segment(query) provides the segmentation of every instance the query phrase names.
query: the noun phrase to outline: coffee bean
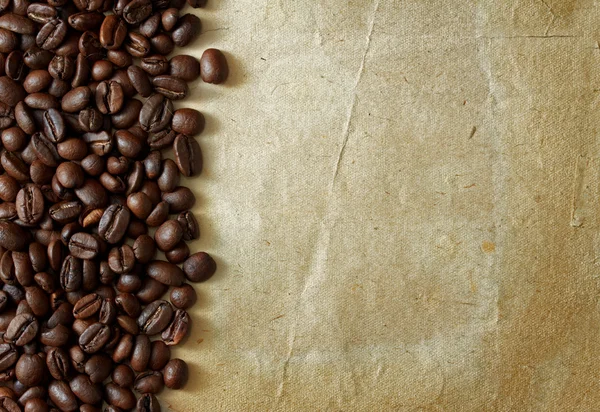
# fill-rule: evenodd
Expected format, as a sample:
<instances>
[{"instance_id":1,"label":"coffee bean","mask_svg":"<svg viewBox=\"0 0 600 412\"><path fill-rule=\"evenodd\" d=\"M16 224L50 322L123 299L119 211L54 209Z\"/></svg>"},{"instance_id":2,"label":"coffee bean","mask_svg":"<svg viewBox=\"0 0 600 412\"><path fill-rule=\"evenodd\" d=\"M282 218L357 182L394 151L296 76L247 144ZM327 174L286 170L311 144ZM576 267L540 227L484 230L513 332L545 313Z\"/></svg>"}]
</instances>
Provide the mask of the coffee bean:
<instances>
[{"instance_id":1,"label":"coffee bean","mask_svg":"<svg viewBox=\"0 0 600 412\"><path fill-rule=\"evenodd\" d=\"M142 333L149 335L154 335L163 331L168 325L171 320L173 313L172 307L168 302L161 300L156 300L145 307L138 318L137 322Z\"/></svg>"},{"instance_id":2,"label":"coffee bean","mask_svg":"<svg viewBox=\"0 0 600 412\"><path fill-rule=\"evenodd\" d=\"M28 6L27 11L27 17L31 20L38 23L46 23L56 18L58 14L56 8L44 3L33 3Z\"/></svg>"},{"instance_id":3,"label":"coffee bean","mask_svg":"<svg viewBox=\"0 0 600 412\"><path fill-rule=\"evenodd\" d=\"M19 358L19 354L15 346L7 343L2 343L0 346L0 370L1 372L5 371L10 368L16 363Z\"/></svg>"},{"instance_id":4,"label":"coffee bean","mask_svg":"<svg viewBox=\"0 0 600 412\"><path fill-rule=\"evenodd\" d=\"M115 81L101 81L96 89L95 97L98 110L104 114L110 114L118 112L121 108L123 106L124 98L123 90L120 84Z\"/></svg>"},{"instance_id":5,"label":"coffee bean","mask_svg":"<svg viewBox=\"0 0 600 412\"><path fill-rule=\"evenodd\" d=\"M180 286L172 289L170 295L170 301L173 306L179 309L188 309L193 306L197 299L195 290L190 284L184 284Z\"/></svg>"},{"instance_id":6,"label":"coffee bean","mask_svg":"<svg viewBox=\"0 0 600 412\"><path fill-rule=\"evenodd\" d=\"M50 384L48 388L48 393L50 398L55 405L62 411L75 411L78 407L78 403L77 398L70 388L67 382L60 380L53 380Z\"/></svg>"},{"instance_id":7,"label":"coffee bean","mask_svg":"<svg viewBox=\"0 0 600 412\"><path fill-rule=\"evenodd\" d=\"M111 249L108 256L108 260L109 266L115 273L120 274L128 273L132 270L135 263L135 258L133 250L130 246L125 244L120 247L116 247Z\"/></svg>"},{"instance_id":8,"label":"coffee bean","mask_svg":"<svg viewBox=\"0 0 600 412\"><path fill-rule=\"evenodd\" d=\"M130 24L135 25L140 23L150 16L152 9L152 4L150 0L131 0L123 9L122 16L125 21Z\"/></svg>"},{"instance_id":9,"label":"coffee bean","mask_svg":"<svg viewBox=\"0 0 600 412\"><path fill-rule=\"evenodd\" d=\"M180 18L175 28L172 33L172 38L175 44L180 47L185 47L200 34L201 28L201 23L200 19L196 16L192 14L186 14Z\"/></svg>"},{"instance_id":10,"label":"coffee bean","mask_svg":"<svg viewBox=\"0 0 600 412\"><path fill-rule=\"evenodd\" d=\"M155 371L146 371L139 374L135 380L134 388L138 393L145 394L155 394L159 392L163 389L164 385L163 376L161 372Z\"/></svg>"},{"instance_id":11,"label":"coffee bean","mask_svg":"<svg viewBox=\"0 0 600 412\"><path fill-rule=\"evenodd\" d=\"M127 34L127 25L123 19L116 15L109 15L105 17L100 29L99 37L101 45L108 50L115 50L119 48L124 41Z\"/></svg>"},{"instance_id":12,"label":"coffee bean","mask_svg":"<svg viewBox=\"0 0 600 412\"><path fill-rule=\"evenodd\" d=\"M109 327L98 322L93 324L86 328L84 332L80 335L79 340L79 344L82 350L88 354L92 354L97 352L101 350L110 338L110 331Z\"/></svg>"},{"instance_id":13,"label":"coffee bean","mask_svg":"<svg viewBox=\"0 0 600 412\"><path fill-rule=\"evenodd\" d=\"M181 226L183 230L183 240L188 241L198 239L200 235L200 231L198 223L193 213L187 211L179 214L177 220Z\"/></svg>"},{"instance_id":14,"label":"coffee bean","mask_svg":"<svg viewBox=\"0 0 600 412\"><path fill-rule=\"evenodd\" d=\"M183 230L180 224L175 220L168 220L160 226L157 230L155 234L155 238L156 244L161 251L167 251L173 248L182 238L183 234Z\"/></svg>"},{"instance_id":15,"label":"coffee bean","mask_svg":"<svg viewBox=\"0 0 600 412\"><path fill-rule=\"evenodd\" d=\"M180 389L186 385L188 378L188 368L186 363L180 359L176 358L170 360L167 364L164 369L164 382L166 387L173 389Z\"/></svg>"},{"instance_id":16,"label":"coffee bean","mask_svg":"<svg viewBox=\"0 0 600 412\"><path fill-rule=\"evenodd\" d=\"M81 374L78 375L70 381L70 387L73 393L83 402L89 404L94 404L98 403L102 401L102 390L100 385L93 383L88 375Z\"/></svg>"},{"instance_id":17,"label":"coffee bean","mask_svg":"<svg viewBox=\"0 0 600 412\"><path fill-rule=\"evenodd\" d=\"M61 104L62 110L70 113L74 113L84 109L88 105L90 101L91 95L91 90L86 86L80 86L69 91L62 99Z\"/></svg>"},{"instance_id":18,"label":"coffee bean","mask_svg":"<svg viewBox=\"0 0 600 412\"><path fill-rule=\"evenodd\" d=\"M182 108L175 111L172 121L171 126L174 131L189 136L193 136L202 132L204 128L205 122L204 116L196 110L187 108Z\"/></svg>"},{"instance_id":19,"label":"coffee bean","mask_svg":"<svg viewBox=\"0 0 600 412\"><path fill-rule=\"evenodd\" d=\"M113 126L117 128L128 128L133 126L137 123L139 116L140 111L143 105L142 102L136 99L129 99L124 105L124 106L118 113L111 115L111 121Z\"/></svg>"},{"instance_id":20,"label":"coffee bean","mask_svg":"<svg viewBox=\"0 0 600 412\"><path fill-rule=\"evenodd\" d=\"M69 250L72 255L77 258L82 259L92 259L96 257L98 253L99 249L99 243L97 239L93 236L87 233L79 232L72 236L69 242Z\"/></svg>"},{"instance_id":21,"label":"coffee bean","mask_svg":"<svg viewBox=\"0 0 600 412\"><path fill-rule=\"evenodd\" d=\"M23 229L14 223L5 221L0 221L0 247L12 251L16 251L23 250L27 244L28 240L28 236L26 234Z\"/></svg>"},{"instance_id":22,"label":"coffee bean","mask_svg":"<svg viewBox=\"0 0 600 412\"><path fill-rule=\"evenodd\" d=\"M34 316L30 314L21 314L16 316L15 316L8 326L4 335L4 340L9 343L12 343L18 346L22 346L32 341L37 335L39 327L38 322Z\"/></svg>"},{"instance_id":23,"label":"coffee bean","mask_svg":"<svg viewBox=\"0 0 600 412\"><path fill-rule=\"evenodd\" d=\"M7 13L0 16L0 27L9 31L21 34L34 34L36 31L36 26L34 22L30 20L26 17L18 14L12 13Z\"/></svg>"},{"instance_id":24,"label":"coffee bean","mask_svg":"<svg viewBox=\"0 0 600 412\"><path fill-rule=\"evenodd\" d=\"M195 203L196 200L194 195L189 188L180 186L176 188L171 192L162 194L162 200L166 201L169 204L171 213L179 213L191 209Z\"/></svg>"},{"instance_id":25,"label":"coffee bean","mask_svg":"<svg viewBox=\"0 0 600 412\"><path fill-rule=\"evenodd\" d=\"M168 125L172 118L173 109L172 102L161 94L155 94L146 100L140 112L139 119L140 124L145 131L152 132L157 132L163 129Z\"/></svg>"},{"instance_id":26,"label":"coffee bean","mask_svg":"<svg viewBox=\"0 0 600 412\"><path fill-rule=\"evenodd\" d=\"M179 344L181 341L187 334L189 327L190 319L188 313L183 310L179 309L176 310L172 321L167 328L163 331L161 336L163 340L166 344L170 346Z\"/></svg>"},{"instance_id":27,"label":"coffee bean","mask_svg":"<svg viewBox=\"0 0 600 412\"><path fill-rule=\"evenodd\" d=\"M147 369L147 368L151 353L151 342L147 335L138 335L135 340L131 357L130 364L133 370L137 372L142 372Z\"/></svg>"},{"instance_id":28,"label":"coffee bean","mask_svg":"<svg viewBox=\"0 0 600 412\"><path fill-rule=\"evenodd\" d=\"M82 11L82 12L71 14L68 18L68 24L73 28L78 31L85 32L85 31L98 29L104 21L104 15L101 13L93 11L92 12Z\"/></svg>"},{"instance_id":29,"label":"coffee bean","mask_svg":"<svg viewBox=\"0 0 600 412\"><path fill-rule=\"evenodd\" d=\"M173 76L167 75L161 75L155 76L152 80L152 84L156 92L159 93L172 100L179 100L185 98L188 92L188 87L185 81Z\"/></svg>"},{"instance_id":30,"label":"coffee bean","mask_svg":"<svg viewBox=\"0 0 600 412\"><path fill-rule=\"evenodd\" d=\"M49 350L46 356L46 364L49 371L53 378L57 380L67 380L69 375L70 369L70 361L68 353L64 349L55 347Z\"/></svg>"},{"instance_id":31,"label":"coffee bean","mask_svg":"<svg viewBox=\"0 0 600 412\"><path fill-rule=\"evenodd\" d=\"M67 188L78 188L82 186L85 178L83 169L78 164L71 162L63 162L57 167L56 174L57 178L62 185Z\"/></svg>"},{"instance_id":32,"label":"coffee bean","mask_svg":"<svg viewBox=\"0 0 600 412\"><path fill-rule=\"evenodd\" d=\"M201 77L204 82L216 84L222 83L227 79L229 72L227 61L223 53L219 50L210 48L206 50L203 54L200 60Z\"/></svg>"},{"instance_id":33,"label":"coffee bean","mask_svg":"<svg viewBox=\"0 0 600 412\"><path fill-rule=\"evenodd\" d=\"M184 272L177 266L173 264L168 262L155 260L150 262L147 266L146 270L148 275L149 276L154 279L165 285L174 286L178 286L183 283L184 277Z\"/></svg>"},{"instance_id":34,"label":"coffee bean","mask_svg":"<svg viewBox=\"0 0 600 412\"><path fill-rule=\"evenodd\" d=\"M37 354L22 354L16 364L15 371L16 378L27 387L32 387L41 383L44 377L45 363L43 358Z\"/></svg>"},{"instance_id":35,"label":"coffee bean","mask_svg":"<svg viewBox=\"0 0 600 412\"><path fill-rule=\"evenodd\" d=\"M167 73L169 69L169 62L165 56L157 55L146 57L141 60L140 67L150 75L155 76L161 75Z\"/></svg>"},{"instance_id":36,"label":"coffee bean","mask_svg":"<svg viewBox=\"0 0 600 412\"><path fill-rule=\"evenodd\" d=\"M57 167L60 161L60 157L57 150L56 145L47 138L44 134L37 132L32 137L33 149L38 159L46 165L50 167Z\"/></svg>"},{"instance_id":37,"label":"coffee bean","mask_svg":"<svg viewBox=\"0 0 600 412\"><path fill-rule=\"evenodd\" d=\"M82 283L83 262L80 259L70 255L65 258L60 273L60 284L62 288L67 292L80 290Z\"/></svg>"},{"instance_id":38,"label":"coffee bean","mask_svg":"<svg viewBox=\"0 0 600 412\"><path fill-rule=\"evenodd\" d=\"M177 136L173 145L175 156L175 161L181 173L187 177L196 175L201 172L203 164L202 153L200 147L195 139L182 134Z\"/></svg>"},{"instance_id":39,"label":"coffee bean","mask_svg":"<svg viewBox=\"0 0 600 412\"><path fill-rule=\"evenodd\" d=\"M210 278L216 272L216 264L210 255L204 252L199 252L190 256L183 265L183 270L187 279L193 282L201 282Z\"/></svg>"},{"instance_id":40,"label":"coffee bean","mask_svg":"<svg viewBox=\"0 0 600 412\"><path fill-rule=\"evenodd\" d=\"M50 50L54 49L60 45L64 39L67 33L67 24L63 21L59 19L55 18L45 23L38 33L36 38L36 42L39 47L46 50Z\"/></svg>"},{"instance_id":41,"label":"coffee bean","mask_svg":"<svg viewBox=\"0 0 600 412\"><path fill-rule=\"evenodd\" d=\"M117 385L113 383L108 383L105 387L105 394L107 402L112 405L123 410L129 410L135 407L136 403L136 398L132 391L127 388L122 388Z\"/></svg>"}]
</instances>

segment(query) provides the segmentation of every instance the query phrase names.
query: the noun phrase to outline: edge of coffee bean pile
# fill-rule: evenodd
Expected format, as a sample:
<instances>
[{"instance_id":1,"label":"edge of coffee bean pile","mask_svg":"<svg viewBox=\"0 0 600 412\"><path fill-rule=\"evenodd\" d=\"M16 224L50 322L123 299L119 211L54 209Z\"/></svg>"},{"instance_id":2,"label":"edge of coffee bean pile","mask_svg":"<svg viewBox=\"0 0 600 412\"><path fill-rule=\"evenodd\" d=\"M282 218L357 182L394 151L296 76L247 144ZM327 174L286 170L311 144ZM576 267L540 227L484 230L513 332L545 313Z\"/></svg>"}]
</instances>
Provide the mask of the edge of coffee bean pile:
<instances>
[{"instance_id":1,"label":"edge of coffee bean pile","mask_svg":"<svg viewBox=\"0 0 600 412\"><path fill-rule=\"evenodd\" d=\"M218 49L206 49L200 59L177 53L177 48L191 44L201 33L201 19L184 9L203 7L207 0L0 0L0 310L0 411L160 412L157 396L164 388L181 389L188 381L188 367L183 359L171 358L171 347L183 341L191 326L188 310L196 302L196 292L188 282L203 282L213 275L217 267L211 256L203 252L192 253L186 243L200 237L199 225L191 210L196 200L192 190L180 184L180 177L198 176L202 169L202 154L197 138L205 126L202 113L186 107L175 110L173 102L187 98L190 82L223 83L229 74L226 58Z\"/></svg>"}]
</instances>

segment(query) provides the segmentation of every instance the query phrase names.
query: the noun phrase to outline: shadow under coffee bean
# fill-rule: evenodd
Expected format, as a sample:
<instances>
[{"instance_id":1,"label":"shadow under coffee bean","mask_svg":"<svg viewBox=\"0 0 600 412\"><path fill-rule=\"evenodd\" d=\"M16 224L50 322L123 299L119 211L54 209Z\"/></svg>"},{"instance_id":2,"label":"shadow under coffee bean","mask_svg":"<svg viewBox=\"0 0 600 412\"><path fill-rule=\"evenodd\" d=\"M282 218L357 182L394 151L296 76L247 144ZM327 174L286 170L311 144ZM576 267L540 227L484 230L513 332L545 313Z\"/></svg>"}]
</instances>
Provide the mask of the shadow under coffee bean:
<instances>
[{"instance_id":1,"label":"shadow under coffee bean","mask_svg":"<svg viewBox=\"0 0 600 412\"><path fill-rule=\"evenodd\" d=\"M188 367L183 359L171 359L171 347L184 341L190 326L189 308L196 304L196 291L188 282L203 282L217 270L214 260L205 252L190 251L187 242L200 238L200 227L191 210L197 200L190 189L180 185L180 178L200 175L203 165L202 151L194 136L203 132L206 118L199 111L185 107L174 111L173 101L186 99L190 83L201 77L206 83L224 83L229 71L225 55L215 48L206 50L200 60L188 55L165 56L190 43L201 33L201 19L184 11L185 0L67 0L30 3L19 0L1 0L0 5L0 325L0 409L10 411L125 411L156 412L162 410L155 395L165 388L181 389L188 380ZM187 0L187 7L204 7L206 0ZM171 149L174 159L164 158L162 151ZM157 259L157 251L164 252L166 260ZM148 234L150 228L157 228L153 236Z\"/></svg>"}]
</instances>

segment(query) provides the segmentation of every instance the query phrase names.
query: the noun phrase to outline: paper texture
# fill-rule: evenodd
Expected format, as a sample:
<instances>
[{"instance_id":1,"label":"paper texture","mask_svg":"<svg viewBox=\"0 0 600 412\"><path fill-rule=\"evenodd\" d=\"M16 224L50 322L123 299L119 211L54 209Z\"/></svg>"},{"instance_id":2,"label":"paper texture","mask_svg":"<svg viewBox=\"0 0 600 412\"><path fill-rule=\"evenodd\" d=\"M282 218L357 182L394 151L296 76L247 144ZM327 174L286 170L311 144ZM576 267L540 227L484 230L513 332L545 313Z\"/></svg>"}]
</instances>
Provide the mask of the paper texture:
<instances>
[{"instance_id":1,"label":"paper texture","mask_svg":"<svg viewBox=\"0 0 600 412\"><path fill-rule=\"evenodd\" d=\"M186 52L199 56L209 46L226 51L232 73L226 86L194 84L190 105L206 113L207 129L199 139L206 160L203 176L190 182L198 198L196 209L203 237L191 247L214 254L220 268L213 279L197 286L199 305L191 312L194 327L186 343L172 352L190 363L191 379L185 390L162 392L163 403L175 411L600 411L599 248L600 4L590 0L349 0L210 0L207 8L193 11L203 20L204 33Z\"/></svg>"}]
</instances>

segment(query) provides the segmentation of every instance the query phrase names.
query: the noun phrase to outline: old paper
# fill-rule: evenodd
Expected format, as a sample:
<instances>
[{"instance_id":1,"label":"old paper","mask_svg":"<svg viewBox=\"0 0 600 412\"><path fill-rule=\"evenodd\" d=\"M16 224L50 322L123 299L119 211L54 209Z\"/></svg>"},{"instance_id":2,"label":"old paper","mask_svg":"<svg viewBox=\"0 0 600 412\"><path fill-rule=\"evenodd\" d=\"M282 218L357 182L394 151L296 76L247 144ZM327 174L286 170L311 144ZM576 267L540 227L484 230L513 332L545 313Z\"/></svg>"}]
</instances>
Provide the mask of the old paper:
<instances>
[{"instance_id":1,"label":"old paper","mask_svg":"<svg viewBox=\"0 0 600 412\"><path fill-rule=\"evenodd\" d=\"M175 411L600 411L599 262L599 177L600 5L592 0L309 0L209 0L209 7L193 11L203 19L204 33L186 52L199 56L208 46L224 49L230 61L232 75L225 86L194 84L191 105L206 113L208 128L199 139L205 155L205 173L193 182L203 237L191 247L215 255L220 269L213 279L198 286L199 306L192 311L193 329L188 341L172 353L190 362L191 378L186 390L163 392L164 405Z\"/></svg>"}]
</instances>

